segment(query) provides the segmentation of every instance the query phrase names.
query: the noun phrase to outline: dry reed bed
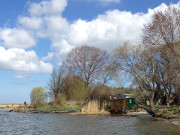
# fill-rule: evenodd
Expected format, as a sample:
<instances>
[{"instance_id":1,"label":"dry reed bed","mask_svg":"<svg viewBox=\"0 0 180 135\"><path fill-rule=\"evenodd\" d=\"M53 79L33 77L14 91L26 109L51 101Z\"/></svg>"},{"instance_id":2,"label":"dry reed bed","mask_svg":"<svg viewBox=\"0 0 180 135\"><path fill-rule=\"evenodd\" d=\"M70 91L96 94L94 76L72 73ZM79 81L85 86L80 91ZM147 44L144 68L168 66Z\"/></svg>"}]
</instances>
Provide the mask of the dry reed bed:
<instances>
[{"instance_id":1,"label":"dry reed bed","mask_svg":"<svg viewBox=\"0 0 180 135\"><path fill-rule=\"evenodd\" d=\"M11 109L19 107L24 107L24 104L0 104L0 109Z\"/></svg>"}]
</instances>

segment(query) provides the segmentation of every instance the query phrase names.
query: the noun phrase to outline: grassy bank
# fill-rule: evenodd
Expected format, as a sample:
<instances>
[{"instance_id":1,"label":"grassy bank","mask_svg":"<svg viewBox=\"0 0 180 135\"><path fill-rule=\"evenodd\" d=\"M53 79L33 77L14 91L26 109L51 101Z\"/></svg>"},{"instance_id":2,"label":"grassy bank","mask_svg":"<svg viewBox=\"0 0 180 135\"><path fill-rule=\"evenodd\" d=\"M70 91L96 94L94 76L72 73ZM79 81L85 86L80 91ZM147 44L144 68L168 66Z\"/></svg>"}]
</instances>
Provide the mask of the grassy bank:
<instances>
[{"instance_id":1,"label":"grassy bank","mask_svg":"<svg viewBox=\"0 0 180 135\"><path fill-rule=\"evenodd\" d=\"M60 106L56 106L51 104L46 103L44 104L39 105L35 108L31 106L33 105L26 105L28 106L21 105L17 105L13 107L5 108L3 109L7 109L10 110L14 112L30 112L35 111L44 112L42 111L46 112L61 111L80 111L81 109L81 107L79 106L62 106L64 107Z\"/></svg>"},{"instance_id":2,"label":"grassy bank","mask_svg":"<svg viewBox=\"0 0 180 135\"><path fill-rule=\"evenodd\" d=\"M157 109L156 116L157 117L168 119L180 119L180 106L176 106L172 105L174 106L168 106L163 105L159 106L156 106Z\"/></svg>"}]
</instances>

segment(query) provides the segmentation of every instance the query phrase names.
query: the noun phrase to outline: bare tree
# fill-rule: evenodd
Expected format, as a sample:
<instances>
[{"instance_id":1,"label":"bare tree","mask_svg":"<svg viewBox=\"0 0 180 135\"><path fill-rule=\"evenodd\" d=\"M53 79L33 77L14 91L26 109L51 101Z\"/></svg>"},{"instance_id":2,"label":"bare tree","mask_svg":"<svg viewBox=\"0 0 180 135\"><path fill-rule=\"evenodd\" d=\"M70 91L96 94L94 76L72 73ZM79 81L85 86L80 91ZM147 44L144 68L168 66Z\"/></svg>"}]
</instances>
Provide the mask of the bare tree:
<instances>
[{"instance_id":1,"label":"bare tree","mask_svg":"<svg viewBox=\"0 0 180 135\"><path fill-rule=\"evenodd\" d=\"M145 25L143 31L143 38L142 36L143 44L146 45L166 45L171 48L173 48L173 45L180 41L180 4L177 8L173 6L168 6L168 8L163 11L157 11L152 15L152 19L150 23Z\"/></svg>"},{"instance_id":2,"label":"bare tree","mask_svg":"<svg viewBox=\"0 0 180 135\"><path fill-rule=\"evenodd\" d=\"M112 66L115 71L123 71L127 72L131 76L133 80L133 84L135 84L140 90L145 92L149 95L150 101L152 108L164 95L166 98L166 103L169 104L171 95L176 93L176 90L178 94L179 85L180 81L179 77L180 75L180 49L179 51L180 45L180 8L172 7L174 6L170 6L164 11L157 11L152 15L152 19L150 23L144 26L143 33L142 42L143 40L143 45L135 45L137 46L129 45L127 41L123 46L121 46L115 50L114 59Z\"/></svg>"},{"instance_id":3,"label":"bare tree","mask_svg":"<svg viewBox=\"0 0 180 135\"><path fill-rule=\"evenodd\" d=\"M94 47L86 46L81 46L83 47L72 49L74 50L70 51L67 57L67 59L63 64L64 67L68 69L69 73L80 77L84 81L86 85L89 85L97 81L100 75L104 72L106 67L107 67L109 56L107 52Z\"/></svg>"},{"instance_id":4,"label":"bare tree","mask_svg":"<svg viewBox=\"0 0 180 135\"><path fill-rule=\"evenodd\" d=\"M152 55L148 55L142 46L133 46L129 45L127 42L122 46L121 46L115 50L114 61L113 65L117 71L122 71L122 70L126 72L131 76L133 80L133 84L137 85L141 91L148 91L152 100L151 104L153 105L154 101L155 87L154 77L155 67L152 67L153 63L153 59L154 59Z\"/></svg>"},{"instance_id":5,"label":"bare tree","mask_svg":"<svg viewBox=\"0 0 180 135\"><path fill-rule=\"evenodd\" d=\"M49 93L51 97L55 98L56 99L59 93L60 94L63 90L64 79L63 76L63 72L61 68L58 69L60 70L53 69L53 71L52 71L50 80L47 84L47 86L50 91Z\"/></svg>"},{"instance_id":6,"label":"bare tree","mask_svg":"<svg viewBox=\"0 0 180 135\"><path fill-rule=\"evenodd\" d=\"M180 5L176 6L178 7L172 6L171 5L164 11L157 11L152 15L152 19L150 23L149 23L144 26L142 40L144 45L149 46L156 46L156 52L160 54L161 59L161 63L164 63L164 67L166 64L167 70L171 68L172 70L172 64L174 68L174 69L178 70L179 73L180 71ZM170 65L170 67L167 66Z\"/></svg>"},{"instance_id":7,"label":"bare tree","mask_svg":"<svg viewBox=\"0 0 180 135\"><path fill-rule=\"evenodd\" d=\"M167 104L169 104L170 96L171 96L173 91L177 91L178 87L176 85L180 82L179 78L180 72L180 5L177 6L179 7L170 6L164 11L158 11L153 14L151 22L148 24L146 24L143 30L143 35L142 40L144 45L148 46L146 47L154 46L155 55L159 57L157 57L159 64L160 68L159 73L160 73L160 77L161 87L165 90L167 99Z\"/></svg>"},{"instance_id":8,"label":"bare tree","mask_svg":"<svg viewBox=\"0 0 180 135\"><path fill-rule=\"evenodd\" d=\"M165 102L169 103L169 99L175 87L174 86L174 82L176 82L177 84L178 78L177 80L177 75L170 70L166 71L167 69L162 62L162 58L160 56L156 51L157 51L157 47L148 47L140 45L133 46L128 44L129 43L126 43L122 46L121 46L115 50L114 61L113 66L115 67L116 71L117 69L121 71L122 70L126 72L130 75L133 80L133 84L140 90L144 93L149 96L151 106L154 107L154 105L159 104L161 100L163 97L167 97L167 101ZM171 74L168 73L171 72Z\"/></svg>"}]
</instances>

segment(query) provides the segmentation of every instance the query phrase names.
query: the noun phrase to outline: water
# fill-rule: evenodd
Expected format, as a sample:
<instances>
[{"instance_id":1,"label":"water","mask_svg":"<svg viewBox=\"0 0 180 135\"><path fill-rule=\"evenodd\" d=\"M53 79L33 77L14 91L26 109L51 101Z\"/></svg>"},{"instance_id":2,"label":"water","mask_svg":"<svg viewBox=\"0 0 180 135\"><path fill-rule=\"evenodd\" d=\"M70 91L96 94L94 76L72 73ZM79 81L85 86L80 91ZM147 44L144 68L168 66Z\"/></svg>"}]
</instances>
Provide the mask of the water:
<instances>
[{"instance_id":1,"label":"water","mask_svg":"<svg viewBox=\"0 0 180 135\"><path fill-rule=\"evenodd\" d=\"M0 110L0 135L162 135L180 135L180 129L176 125L163 121L152 121L152 117L148 115L130 116L109 116L98 115L100 116L92 115L78 115L56 114L44 114L22 113L10 113L6 111Z\"/></svg>"}]
</instances>

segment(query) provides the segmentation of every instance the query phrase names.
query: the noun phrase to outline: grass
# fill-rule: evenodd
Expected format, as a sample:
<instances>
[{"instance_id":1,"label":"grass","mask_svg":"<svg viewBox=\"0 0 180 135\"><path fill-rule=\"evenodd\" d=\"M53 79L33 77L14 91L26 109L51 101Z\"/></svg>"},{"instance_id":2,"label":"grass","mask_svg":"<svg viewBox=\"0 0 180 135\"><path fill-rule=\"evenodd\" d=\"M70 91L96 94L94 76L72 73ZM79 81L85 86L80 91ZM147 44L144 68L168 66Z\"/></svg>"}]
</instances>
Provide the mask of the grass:
<instances>
[{"instance_id":1,"label":"grass","mask_svg":"<svg viewBox=\"0 0 180 135\"><path fill-rule=\"evenodd\" d=\"M170 109L180 109L180 106L172 105L168 106L164 105L157 105L154 107L161 109L165 109L163 108Z\"/></svg>"},{"instance_id":2,"label":"grass","mask_svg":"<svg viewBox=\"0 0 180 135\"><path fill-rule=\"evenodd\" d=\"M170 105L172 106L159 105L158 106L154 106L159 110L156 112L156 116L159 117L166 118L167 119L178 118L179 120L180 116L180 106Z\"/></svg>"}]
</instances>

